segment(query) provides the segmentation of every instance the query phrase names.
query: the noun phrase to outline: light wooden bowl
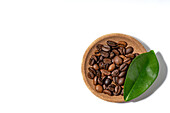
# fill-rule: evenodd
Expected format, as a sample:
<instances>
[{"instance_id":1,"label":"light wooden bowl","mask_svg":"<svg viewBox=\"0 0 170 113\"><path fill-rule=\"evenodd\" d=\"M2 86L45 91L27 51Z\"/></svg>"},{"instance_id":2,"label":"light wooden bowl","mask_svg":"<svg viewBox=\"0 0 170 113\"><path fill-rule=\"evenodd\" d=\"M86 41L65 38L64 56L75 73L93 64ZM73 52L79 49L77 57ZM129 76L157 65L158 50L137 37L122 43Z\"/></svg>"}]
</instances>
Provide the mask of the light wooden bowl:
<instances>
[{"instance_id":1,"label":"light wooden bowl","mask_svg":"<svg viewBox=\"0 0 170 113\"><path fill-rule=\"evenodd\" d=\"M113 34L108 34L100 37L90 44L90 45L85 52L83 58L82 62L82 66L81 68L84 81L87 86L92 93L98 97L104 100L111 102L124 102L124 100L123 96L110 96L106 94L103 93L99 93L95 90L95 86L93 84L93 80L88 78L87 75L88 71L89 63L88 63L90 58L92 54L94 54L95 49L96 51L96 45L99 44L106 44L107 39L108 40L112 40L116 42L121 41L126 41L128 45L126 46L132 46L134 48L134 52L132 53L139 53L139 54L147 52L146 50L141 43L132 37L128 35L117 33L111 33Z\"/></svg>"}]
</instances>

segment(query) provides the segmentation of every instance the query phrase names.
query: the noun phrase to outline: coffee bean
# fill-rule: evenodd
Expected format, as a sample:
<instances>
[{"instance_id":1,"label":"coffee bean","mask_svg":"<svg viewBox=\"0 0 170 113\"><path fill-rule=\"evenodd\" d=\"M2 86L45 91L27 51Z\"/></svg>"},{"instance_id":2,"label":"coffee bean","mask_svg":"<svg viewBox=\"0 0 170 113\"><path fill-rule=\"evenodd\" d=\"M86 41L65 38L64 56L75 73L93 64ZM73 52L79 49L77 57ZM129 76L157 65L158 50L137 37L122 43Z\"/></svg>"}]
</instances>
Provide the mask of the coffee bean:
<instances>
[{"instance_id":1,"label":"coffee bean","mask_svg":"<svg viewBox=\"0 0 170 113\"><path fill-rule=\"evenodd\" d=\"M118 76L119 77L124 77L126 74L126 72L125 71L121 72Z\"/></svg>"},{"instance_id":2,"label":"coffee bean","mask_svg":"<svg viewBox=\"0 0 170 113\"><path fill-rule=\"evenodd\" d=\"M115 85L114 84L110 84L107 88L109 90L113 92L114 92L115 88Z\"/></svg>"},{"instance_id":3,"label":"coffee bean","mask_svg":"<svg viewBox=\"0 0 170 113\"><path fill-rule=\"evenodd\" d=\"M130 46L126 48L126 54L132 53L133 52L133 48Z\"/></svg>"},{"instance_id":4,"label":"coffee bean","mask_svg":"<svg viewBox=\"0 0 170 113\"><path fill-rule=\"evenodd\" d=\"M95 88L97 92L102 93L103 91L103 87L100 85L96 85L96 87Z\"/></svg>"},{"instance_id":5,"label":"coffee bean","mask_svg":"<svg viewBox=\"0 0 170 113\"><path fill-rule=\"evenodd\" d=\"M116 85L117 84L118 78L119 77L113 77L113 81Z\"/></svg>"},{"instance_id":6,"label":"coffee bean","mask_svg":"<svg viewBox=\"0 0 170 113\"><path fill-rule=\"evenodd\" d=\"M106 94L107 94L111 96L112 95L111 91L105 89L105 90L102 91Z\"/></svg>"},{"instance_id":7,"label":"coffee bean","mask_svg":"<svg viewBox=\"0 0 170 113\"><path fill-rule=\"evenodd\" d=\"M119 56L115 56L113 59L114 63L119 65L120 63L121 65L123 61L122 60Z\"/></svg>"},{"instance_id":8,"label":"coffee bean","mask_svg":"<svg viewBox=\"0 0 170 113\"><path fill-rule=\"evenodd\" d=\"M97 57L94 55L92 55L91 58L93 58L95 61L96 63L98 61Z\"/></svg>"},{"instance_id":9,"label":"coffee bean","mask_svg":"<svg viewBox=\"0 0 170 113\"><path fill-rule=\"evenodd\" d=\"M125 63L123 63L119 68L120 71L126 71L128 67L129 66Z\"/></svg>"},{"instance_id":10,"label":"coffee bean","mask_svg":"<svg viewBox=\"0 0 170 113\"><path fill-rule=\"evenodd\" d=\"M127 58L123 60L125 61L124 62L128 64L132 63L131 62L131 58Z\"/></svg>"},{"instance_id":11,"label":"coffee bean","mask_svg":"<svg viewBox=\"0 0 170 113\"><path fill-rule=\"evenodd\" d=\"M135 53L134 55L135 57L139 55L139 53Z\"/></svg>"},{"instance_id":12,"label":"coffee bean","mask_svg":"<svg viewBox=\"0 0 170 113\"><path fill-rule=\"evenodd\" d=\"M101 54L97 49L95 52L95 56L100 56Z\"/></svg>"},{"instance_id":13,"label":"coffee bean","mask_svg":"<svg viewBox=\"0 0 170 113\"><path fill-rule=\"evenodd\" d=\"M109 57L109 53L104 51L101 51L101 55L104 57Z\"/></svg>"},{"instance_id":14,"label":"coffee bean","mask_svg":"<svg viewBox=\"0 0 170 113\"><path fill-rule=\"evenodd\" d=\"M112 71L111 75L114 77L117 77L119 74L119 70L118 69L114 69L116 70Z\"/></svg>"},{"instance_id":15,"label":"coffee bean","mask_svg":"<svg viewBox=\"0 0 170 113\"><path fill-rule=\"evenodd\" d=\"M124 56L126 53L126 49L124 48L122 50Z\"/></svg>"},{"instance_id":16,"label":"coffee bean","mask_svg":"<svg viewBox=\"0 0 170 113\"><path fill-rule=\"evenodd\" d=\"M88 70L94 74L95 76L96 74L96 72L94 68L93 67L89 67Z\"/></svg>"},{"instance_id":17,"label":"coffee bean","mask_svg":"<svg viewBox=\"0 0 170 113\"><path fill-rule=\"evenodd\" d=\"M124 59L127 58L123 55L119 55L120 58Z\"/></svg>"},{"instance_id":18,"label":"coffee bean","mask_svg":"<svg viewBox=\"0 0 170 113\"><path fill-rule=\"evenodd\" d=\"M121 93L122 97L124 93L124 89L122 89Z\"/></svg>"},{"instance_id":19,"label":"coffee bean","mask_svg":"<svg viewBox=\"0 0 170 113\"><path fill-rule=\"evenodd\" d=\"M129 54L125 56L128 58L132 58L133 59L135 57L134 54Z\"/></svg>"},{"instance_id":20,"label":"coffee bean","mask_svg":"<svg viewBox=\"0 0 170 113\"><path fill-rule=\"evenodd\" d=\"M95 76L93 80L93 84L96 85L97 85L98 77L99 76Z\"/></svg>"},{"instance_id":21,"label":"coffee bean","mask_svg":"<svg viewBox=\"0 0 170 113\"><path fill-rule=\"evenodd\" d=\"M97 70L99 69L99 66L96 64L94 64L93 67L96 71Z\"/></svg>"},{"instance_id":22,"label":"coffee bean","mask_svg":"<svg viewBox=\"0 0 170 113\"><path fill-rule=\"evenodd\" d=\"M92 66L94 65L95 61L93 58L90 58L89 61L89 65Z\"/></svg>"},{"instance_id":23,"label":"coffee bean","mask_svg":"<svg viewBox=\"0 0 170 113\"><path fill-rule=\"evenodd\" d=\"M111 51L114 52L115 55L119 55L119 51L115 49Z\"/></svg>"},{"instance_id":24,"label":"coffee bean","mask_svg":"<svg viewBox=\"0 0 170 113\"><path fill-rule=\"evenodd\" d=\"M115 53L113 52L110 53L110 58L113 58L115 55Z\"/></svg>"},{"instance_id":25,"label":"coffee bean","mask_svg":"<svg viewBox=\"0 0 170 113\"><path fill-rule=\"evenodd\" d=\"M101 79L102 78L98 78L97 82L98 82L99 85L103 85L103 83Z\"/></svg>"},{"instance_id":26,"label":"coffee bean","mask_svg":"<svg viewBox=\"0 0 170 113\"><path fill-rule=\"evenodd\" d=\"M113 71L115 68L115 64L111 64L108 68L108 71Z\"/></svg>"},{"instance_id":27,"label":"coffee bean","mask_svg":"<svg viewBox=\"0 0 170 113\"><path fill-rule=\"evenodd\" d=\"M102 46L102 44L98 44L96 47L98 51L101 51L102 49L103 44Z\"/></svg>"},{"instance_id":28,"label":"coffee bean","mask_svg":"<svg viewBox=\"0 0 170 113\"><path fill-rule=\"evenodd\" d=\"M102 56L100 56L99 59L99 61L102 61L104 57Z\"/></svg>"},{"instance_id":29,"label":"coffee bean","mask_svg":"<svg viewBox=\"0 0 170 113\"><path fill-rule=\"evenodd\" d=\"M103 85L103 89L106 89L107 87L104 83Z\"/></svg>"},{"instance_id":30,"label":"coffee bean","mask_svg":"<svg viewBox=\"0 0 170 113\"><path fill-rule=\"evenodd\" d=\"M105 64L105 68L104 69L108 70L109 64Z\"/></svg>"},{"instance_id":31,"label":"coffee bean","mask_svg":"<svg viewBox=\"0 0 170 113\"><path fill-rule=\"evenodd\" d=\"M116 46L116 42L112 41L108 40L110 41L107 41L107 44L112 47L115 47Z\"/></svg>"},{"instance_id":32,"label":"coffee bean","mask_svg":"<svg viewBox=\"0 0 170 113\"><path fill-rule=\"evenodd\" d=\"M118 81L118 85L120 85L120 86L124 84L125 78L123 77L121 78L119 78Z\"/></svg>"},{"instance_id":33,"label":"coffee bean","mask_svg":"<svg viewBox=\"0 0 170 113\"><path fill-rule=\"evenodd\" d=\"M110 83L111 85L111 79L107 78L104 83L105 83L105 84L107 87Z\"/></svg>"},{"instance_id":34,"label":"coffee bean","mask_svg":"<svg viewBox=\"0 0 170 113\"><path fill-rule=\"evenodd\" d=\"M123 49L119 48L118 50L121 55L123 55Z\"/></svg>"},{"instance_id":35,"label":"coffee bean","mask_svg":"<svg viewBox=\"0 0 170 113\"><path fill-rule=\"evenodd\" d=\"M120 94L122 88L120 87L122 86L116 86L115 89L115 93Z\"/></svg>"},{"instance_id":36,"label":"coffee bean","mask_svg":"<svg viewBox=\"0 0 170 113\"><path fill-rule=\"evenodd\" d=\"M99 67L100 69L104 69L105 68L105 64L103 62L99 62Z\"/></svg>"},{"instance_id":37,"label":"coffee bean","mask_svg":"<svg viewBox=\"0 0 170 113\"><path fill-rule=\"evenodd\" d=\"M124 41L119 41L118 44L119 45L123 46L121 47L126 47L127 45L128 44Z\"/></svg>"},{"instance_id":38,"label":"coffee bean","mask_svg":"<svg viewBox=\"0 0 170 113\"><path fill-rule=\"evenodd\" d=\"M111 64L111 59L109 58L104 58L103 61L105 64Z\"/></svg>"},{"instance_id":39,"label":"coffee bean","mask_svg":"<svg viewBox=\"0 0 170 113\"><path fill-rule=\"evenodd\" d=\"M87 78L93 79L94 78L94 74L92 72L88 72L87 76L89 77Z\"/></svg>"},{"instance_id":40,"label":"coffee bean","mask_svg":"<svg viewBox=\"0 0 170 113\"><path fill-rule=\"evenodd\" d=\"M102 69L100 70L102 74L103 73L105 75L110 75L111 74L108 70Z\"/></svg>"},{"instance_id":41,"label":"coffee bean","mask_svg":"<svg viewBox=\"0 0 170 113\"><path fill-rule=\"evenodd\" d=\"M107 52L111 50L110 46L106 45L103 45L102 48L102 50Z\"/></svg>"},{"instance_id":42,"label":"coffee bean","mask_svg":"<svg viewBox=\"0 0 170 113\"><path fill-rule=\"evenodd\" d=\"M108 76L106 77L112 81L113 79L113 77L112 76Z\"/></svg>"},{"instance_id":43,"label":"coffee bean","mask_svg":"<svg viewBox=\"0 0 170 113\"><path fill-rule=\"evenodd\" d=\"M101 72L98 70L96 70L96 77L97 75L99 79L101 76Z\"/></svg>"}]
</instances>

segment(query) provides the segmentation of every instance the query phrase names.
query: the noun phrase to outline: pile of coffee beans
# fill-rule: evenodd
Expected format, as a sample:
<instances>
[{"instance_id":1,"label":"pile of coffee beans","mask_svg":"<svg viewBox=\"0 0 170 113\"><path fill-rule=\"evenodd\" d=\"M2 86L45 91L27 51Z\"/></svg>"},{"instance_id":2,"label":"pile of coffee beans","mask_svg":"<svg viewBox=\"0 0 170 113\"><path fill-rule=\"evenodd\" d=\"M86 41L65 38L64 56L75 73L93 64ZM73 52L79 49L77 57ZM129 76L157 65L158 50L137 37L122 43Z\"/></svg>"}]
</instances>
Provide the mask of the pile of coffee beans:
<instances>
[{"instance_id":1,"label":"pile of coffee beans","mask_svg":"<svg viewBox=\"0 0 170 113\"><path fill-rule=\"evenodd\" d=\"M108 40L106 45L100 44L99 43L96 47L96 50L89 60L89 64L88 71L89 69L88 75L87 73L88 78L93 79L93 83L95 86L95 90L100 93L102 93L102 92L111 96L114 96L123 95L123 87L126 76L126 73L128 69L128 67L134 58L140 54L136 53L133 53L134 49L133 47L129 46L128 46L127 42L123 41L116 42L109 40Z\"/></svg>"}]
</instances>

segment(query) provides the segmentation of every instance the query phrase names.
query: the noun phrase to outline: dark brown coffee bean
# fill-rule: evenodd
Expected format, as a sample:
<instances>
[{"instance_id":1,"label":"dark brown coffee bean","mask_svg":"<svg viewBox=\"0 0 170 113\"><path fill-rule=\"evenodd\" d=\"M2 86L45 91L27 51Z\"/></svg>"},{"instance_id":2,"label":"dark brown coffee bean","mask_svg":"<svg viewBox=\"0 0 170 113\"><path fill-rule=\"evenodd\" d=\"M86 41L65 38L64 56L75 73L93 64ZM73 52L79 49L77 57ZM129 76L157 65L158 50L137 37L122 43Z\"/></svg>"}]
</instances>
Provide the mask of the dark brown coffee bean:
<instances>
[{"instance_id":1,"label":"dark brown coffee bean","mask_svg":"<svg viewBox=\"0 0 170 113\"><path fill-rule=\"evenodd\" d=\"M124 93L124 89L122 89L121 93L122 97Z\"/></svg>"},{"instance_id":2,"label":"dark brown coffee bean","mask_svg":"<svg viewBox=\"0 0 170 113\"><path fill-rule=\"evenodd\" d=\"M97 70L99 69L99 66L96 64L94 64L93 67L96 71Z\"/></svg>"},{"instance_id":3,"label":"dark brown coffee bean","mask_svg":"<svg viewBox=\"0 0 170 113\"><path fill-rule=\"evenodd\" d=\"M120 86L124 84L125 78L123 77L121 78L119 78L118 81L118 85L120 85Z\"/></svg>"},{"instance_id":4,"label":"dark brown coffee bean","mask_svg":"<svg viewBox=\"0 0 170 113\"><path fill-rule=\"evenodd\" d=\"M115 55L115 53L113 52L110 53L110 58L113 58Z\"/></svg>"},{"instance_id":5,"label":"dark brown coffee bean","mask_svg":"<svg viewBox=\"0 0 170 113\"><path fill-rule=\"evenodd\" d=\"M105 64L105 68L104 69L108 70L109 64Z\"/></svg>"},{"instance_id":6,"label":"dark brown coffee bean","mask_svg":"<svg viewBox=\"0 0 170 113\"><path fill-rule=\"evenodd\" d=\"M114 69L116 70L112 71L111 75L114 77L117 77L119 74L119 70L118 69Z\"/></svg>"},{"instance_id":7,"label":"dark brown coffee bean","mask_svg":"<svg viewBox=\"0 0 170 113\"><path fill-rule=\"evenodd\" d=\"M135 57L139 55L139 53L135 53L134 55Z\"/></svg>"},{"instance_id":8,"label":"dark brown coffee bean","mask_svg":"<svg viewBox=\"0 0 170 113\"><path fill-rule=\"evenodd\" d=\"M94 55L92 55L91 58L93 58L97 63L98 60L96 56Z\"/></svg>"},{"instance_id":9,"label":"dark brown coffee bean","mask_svg":"<svg viewBox=\"0 0 170 113\"><path fill-rule=\"evenodd\" d=\"M126 49L124 48L121 50L123 51L123 55L127 54L126 53Z\"/></svg>"},{"instance_id":10,"label":"dark brown coffee bean","mask_svg":"<svg viewBox=\"0 0 170 113\"><path fill-rule=\"evenodd\" d=\"M93 84L96 85L97 85L98 81L98 76L95 76L93 80Z\"/></svg>"},{"instance_id":11,"label":"dark brown coffee bean","mask_svg":"<svg viewBox=\"0 0 170 113\"><path fill-rule=\"evenodd\" d=\"M115 64L111 64L108 68L108 71L113 71L115 68Z\"/></svg>"},{"instance_id":12,"label":"dark brown coffee bean","mask_svg":"<svg viewBox=\"0 0 170 113\"><path fill-rule=\"evenodd\" d=\"M99 70L102 72L100 73L103 73L105 75L110 75L111 74L108 70L104 69Z\"/></svg>"},{"instance_id":13,"label":"dark brown coffee bean","mask_svg":"<svg viewBox=\"0 0 170 113\"><path fill-rule=\"evenodd\" d=\"M102 50L107 52L111 50L110 46L106 45L103 45L102 48Z\"/></svg>"},{"instance_id":14,"label":"dark brown coffee bean","mask_svg":"<svg viewBox=\"0 0 170 113\"><path fill-rule=\"evenodd\" d=\"M107 76L108 79L111 79L112 82L113 78L112 76L111 76Z\"/></svg>"},{"instance_id":15,"label":"dark brown coffee bean","mask_svg":"<svg viewBox=\"0 0 170 113\"><path fill-rule=\"evenodd\" d=\"M119 48L118 50L121 55L123 55L123 49Z\"/></svg>"},{"instance_id":16,"label":"dark brown coffee bean","mask_svg":"<svg viewBox=\"0 0 170 113\"><path fill-rule=\"evenodd\" d=\"M96 72L94 68L93 67L89 67L88 70L94 74L95 76L96 74Z\"/></svg>"},{"instance_id":17,"label":"dark brown coffee bean","mask_svg":"<svg viewBox=\"0 0 170 113\"><path fill-rule=\"evenodd\" d=\"M121 72L118 76L119 77L124 77L126 74L126 72L125 71Z\"/></svg>"},{"instance_id":18,"label":"dark brown coffee bean","mask_svg":"<svg viewBox=\"0 0 170 113\"><path fill-rule=\"evenodd\" d=\"M109 90L113 92L114 92L115 88L115 85L114 84L110 84L107 88Z\"/></svg>"},{"instance_id":19,"label":"dark brown coffee bean","mask_svg":"<svg viewBox=\"0 0 170 113\"><path fill-rule=\"evenodd\" d=\"M109 46L114 47L116 46L116 42L108 40L107 43Z\"/></svg>"},{"instance_id":20,"label":"dark brown coffee bean","mask_svg":"<svg viewBox=\"0 0 170 113\"><path fill-rule=\"evenodd\" d=\"M131 58L127 58L123 60L125 61L124 62L128 64L132 63L131 62Z\"/></svg>"},{"instance_id":21,"label":"dark brown coffee bean","mask_svg":"<svg viewBox=\"0 0 170 113\"><path fill-rule=\"evenodd\" d=\"M95 56L100 56L101 54L97 49L95 52Z\"/></svg>"},{"instance_id":22,"label":"dark brown coffee bean","mask_svg":"<svg viewBox=\"0 0 170 113\"><path fill-rule=\"evenodd\" d=\"M104 83L103 85L103 89L106 89L107 87Z\"/></svg>"},{"instance_id":23,"label":"dark brown coffee bean","mask_svg":"<svg viewBox=\"0 0 170 113\"><path fill-rule=\"evenodd\" d=\"M115 93L120 94L121 92L121 88L122 90L121 86L116 86L115 89Z\"/></svg>"},{"instance_id":24,"label":"dark brown coffee bean","mask_svg":"<svg viewBox=\"0 0 170 113\"><path fill-rule=\"evenodd\" d=\"M117 84L118 78L119 77L113 77L113 81L116 85Z\"/></svg>"},{"instance_id":25,"label":"dark brown coffee bean","mask_svg":"<svg viewBox=\"0 0 170 113\"><path fill-rule=\"evenodd\" d=\"M96 85L96 87L95 88L97 92L102 93L103 91L103 87L100 85Z\"/></svg>"},{"instance_id":26,"label":"dark brown coffee bean","mask_svg":"<svg viewBox=\"0 0 170 113\"><path fill-rule=\"evenodd\" d=\"M118 56L119 55L119 51L115 49L111 51L115 53L114 54Z\"/></svg>"},{"instance_id":27,"label":"dark brown coffee bean","mask_svg":"<svg viewBox=\"0 0 170 113\"><path fill-rule=\"evenodd\" d=\"M119 41L118 44L119 45L123 46L121 47L126 47L127 45L128 44L124 41Z\"/></svg>"},{"instance_id":28,"label":"dark brown coffee bean","mask_svg":"<svg viewBox=\"0 0 170 113\"><path fill-rule=\"evenodd\" d=\"M134 54L129 54L125 56L128 58L132 58L133 59L135 57Z\"/></svg>"},{"instance_id":29,"label":"dark brown coffee bean","mask_svg":"<svg viewBox=\"0 0 170 113\"><path fill-rule=\"evenodd\" d=\"M109 84L111 84L112 80L111 82L111 79L107 78L104 83L107 87Z\"/></svg>"},{"instance_id":30,"label":"dark brown coffee bean","mask_svg":"<svg viewBox=\"0 0 170 113\"><path fill-rule=\"evenodd\" d=\"M101 72L98 70L96 70L96 77L97 75L99 79L101 76Z\"/></svg>"},{"instance_id":31,"label":"dark brown coffee bean","mask_svg":"<svg viewBox=\"0 0 170 113\"><path fill-rule=\"evenodd\" d=\"M121 66L117 64L115 65L117 69L118 68Z\"/></svg>"},{"instance_id":32,"label":"dark brown coffee bean","mask_svg":"<svg viewBox=\"0 0 170 113\"><path fill-rule=\"evenodd\" d=\"M89 61L89 65L92 66L94 65L95 61L93 58L90 58Z\"/></svg>"},{"instance_id":33,"label":"dark brown coffee bean","mask_svg":"<svg viewBox=\"0 0 170 113\"><path fill-rule=\"evenodd\" d=\"M103 62L99 62L99 67L100 69L104 69L105 68L105 64Z\"/></svg>"},{"instance_id":34,"label":"dark brown coffee bean","mask_svg":"<svg viewBox=\"0 0 170 113\"><path fill-rule=\"evenodd\" d=\"M111 64L111 59L109 58L104 58L103 61L105 64Z\"/></svg>"},{"instance_id":35,"label":"dark brown coffee bean","mask_svg":"<svg viewBox=\"0 0 170 113\"><path fill-rule=\"evenodd\" d=\"M101 55L104 57L109 57L109 53L104 51L101 51Z\"/></svg>"},{"instance_id":36,"label":"dark brown coffee bean","mask_svg":"<svg viewBox=\"0 0 170 113\"><path fill-rule=\"evenodd\" d=\"M91 72L88 72L87 76L89 77L87 78L93 79L95 75Z\"/></svg>"},{"instance_id":37,"label":"dark brown coffee bean","mask_svg":"<svg viewBox=\"0 0 170 113\"><path fill-rule=\"evenodd\" d=\"M119 55L120 58L124 59L127 58L123 55Z\"/></svg>"},{"instance_id":38,"label":"dark brown coffee bean","mask_svg":"<svg viewBox=\"0 0 170 113\"><path fill-rule=\"evenodd\" d=\"M115 56L113 59L114 63L119 65L122 64L123 61L122 60L119 56Z\"/></svg>"},{"instance_id":39,"label":"dark brown coffee bean","mask_svg":"<svg viewBox=\"0 0 170 113\"><path fill-rule=\"evenodd\" d=\"M104 57L103 56L99 56L99 61L102 61Z\"/></svg>"},{"instance_id":40,"label":"dark brown coffee bean","mask_svg":"<svg viewBox=\"0 0 170 113\"><path fill-rule=\"evenodd\" d=\"M129 66L125 63L123 63L119 68L120 71L126 71L128 67Z\"/></svg>"},{"instance_id":41,"label":"dark brown coffee bean","mask_svg":"<svg viewBox=\"0 0 170 113\"><path fill-rule=\"evenodd\" d=\"M102 78L98 78L97 82L98 82L99 85L103 85L103 83L101 79Z\"/></svg>"},{"instance_id":42,"label":"dark brown coffee bean","mask_svg":"<svg viewBox=\"0 0 170 113\"><path fill-rule=\"evenodd\" d=\"M133 52L133 48L130 46L126 48L126 54L132 53Z\"/></svg>"},{"instance_id":43,"label":"dark brown coffee bean","mask_svg":"<svg viewBox=\"0 0 170 113\"><path fill-rule=\"evenodd\" d=\"M111 91L105 89L105 90L102 91L106 94L107 94L111 96L112 95Z\"/></svg>"},{"instance_id":44,"label":"dark brown coffee bean","mask_svg":"<svg viewBox=\"0 0 170 113\"><path fill-rule=\"evenodd\" d=\"M102 49L103 44L102 46L102 44L98 44L96 47L98 51L101 51Z\"/></svg>"}]
</instances>

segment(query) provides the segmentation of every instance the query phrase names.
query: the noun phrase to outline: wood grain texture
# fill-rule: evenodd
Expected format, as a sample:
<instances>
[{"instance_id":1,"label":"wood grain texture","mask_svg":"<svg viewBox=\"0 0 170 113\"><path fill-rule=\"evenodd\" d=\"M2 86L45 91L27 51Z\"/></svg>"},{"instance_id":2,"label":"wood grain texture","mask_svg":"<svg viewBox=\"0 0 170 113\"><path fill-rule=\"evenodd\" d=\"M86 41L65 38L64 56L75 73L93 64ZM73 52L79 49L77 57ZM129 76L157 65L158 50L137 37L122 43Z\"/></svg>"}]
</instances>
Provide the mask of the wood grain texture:
<instances>
[{"instance_id":1,"label":"wood grain texture","mask_svg":"<svg viewBox=\"0 0 170 113\"><path fill-rule=\"evenodd\" d=\"M84 81L87 86L92 93L98 97L106 101L113 102L124 102L124 100L123 96L110 96L106 94L102 93L100 93L96 92L95 87L93 84L93 80L88 78L87 75L88 71L89 63L88 63L91 56L92 54L93 56L95 49L96 51L96 45L99 44L106 44L107 39L108 40L112 40L116 42L121 41L126 41L128 45L127 44L127 48L128 46L132 46L134 49L134 53L139 53L139 54L147 52L146 50L141 43L132 37L128 35L117 33L111 33L113 34L108 34L100 37L98 38L93 42L92 42L85 52L83 58L81 68L82 73Z\"/></svg>"}]
</instances>

